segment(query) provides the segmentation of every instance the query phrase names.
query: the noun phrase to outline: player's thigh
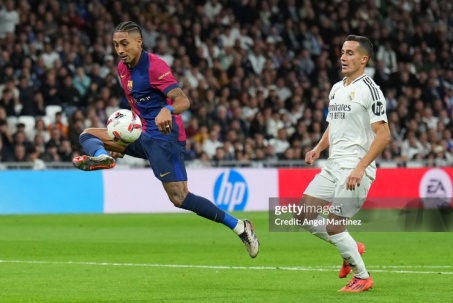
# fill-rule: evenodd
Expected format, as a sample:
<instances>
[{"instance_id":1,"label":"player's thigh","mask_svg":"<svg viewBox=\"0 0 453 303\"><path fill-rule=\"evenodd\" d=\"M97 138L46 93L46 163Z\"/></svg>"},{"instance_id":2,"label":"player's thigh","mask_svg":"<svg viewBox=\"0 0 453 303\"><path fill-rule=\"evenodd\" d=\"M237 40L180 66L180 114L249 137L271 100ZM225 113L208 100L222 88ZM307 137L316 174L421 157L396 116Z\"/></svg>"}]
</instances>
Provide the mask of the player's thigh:
<instances>
[{"instance_id":1,"label":"player's thigh","mask_svg":"<svg viewBox=\"0 0 453 303\"><path fill-rule=\"evenodd\" d=\"M335 192L336 186L336 181L329 172L328 170L324 169L319 173L317 174L307 187L304 192L304 196L310 196L318 199L312 201L322 200L327 202L326 204L332 201Z\"/></svg>"},{"instance_id":2,"label":"player's thigh","mask_svg":"<svg viewBox=\"0 0 453 303\"><path fill-rule=\"evenodd\" d=\"M124 154L127 155L137 158L148 159L144 146L147 143L143 140L147 137L142 134L137 140L133 142L128 145L127 146L124 151Z\"/></svg>"},{"instance_id":3,"label":"player's thigh","mask_svg":"<svg viewBox=\"0 0 453 303\"><path fill-rule=\"evenodd\" d=\"M155 176L163 183L187 181L187 174L184 160L185 146L185 142L156 140L148 138L144 138L142 142L145 152Z\"/></svg>"},{"instance_id":4,"label":"player's thigh","mask_svg":"<svg viewBox=\"0 0 453 303\"><path fill-rule=\"evenodd\" d=\"M332 207L331 212L336 215L340 217L346 218L350 218L356 214L360 209L365 201L373 181L368 176L364 175L361 181L360 186L356 186L355 190L347 190L346 187L347 178L352 170L350 169L341 169L340 176L339 181L335 191L335 196L332 202Z\"/></svg>"},{"instance_id":5,"label":"player's thigh","mask_svg":"<svg viewBox=\"0 0 453 303\"><path fill-rule=\"evenodd\" d=\"M106 150L111 151L122 153L124 153L125 149L125 146L123 146L117 143L108 135L107 130L106 128L87 128L83 133L91 134L92 135L100 139L103 143Z\"/></svg>"},{"instance_id":6,"label":"player's thigh","mask_svg":"<svg viewBox=\"0 0 453 303\"><path fill-rule=\"evenodd\" d=\"M317 174L314 178L310 183L304 192L300 205L303 210L300 217L302 219L315 219L321 211L322 212L324 207L332 201L335 191L335 180L331 177L327 171L324 170Z\"/></svg>"}]
</instances>

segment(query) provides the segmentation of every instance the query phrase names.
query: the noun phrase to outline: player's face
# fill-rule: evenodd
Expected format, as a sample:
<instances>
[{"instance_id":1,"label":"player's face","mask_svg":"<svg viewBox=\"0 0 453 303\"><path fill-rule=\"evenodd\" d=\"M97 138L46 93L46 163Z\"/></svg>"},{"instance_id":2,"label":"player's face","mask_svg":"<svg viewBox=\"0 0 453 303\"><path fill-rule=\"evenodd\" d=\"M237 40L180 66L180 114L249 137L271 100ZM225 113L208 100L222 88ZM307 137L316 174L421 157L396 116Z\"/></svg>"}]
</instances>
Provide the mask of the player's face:
<instances>
[{"instance_id":1,"label":"player's face","mask_svg":"<svg viewBox=\"0 0 453 303\"><path fill-rule=\"evenodd\" d=\"M113 44L116 52L122 61L126 64L132 67L136 65L140 56L141 52L142 39L141 39L139 34L134 33L122 32L115 32L113 35Z\"/></svg>"},{"instance_id":2,"label":"player's face","mask_svg":"<svg viewBox=\"0 0 453 303\"><path fill-rule=\"evenodd\" d=\"M343 74L347 77L349 77L362 74L368 59L368 56L360 50L359 46L359 42L355 41L346 41L343 45L341 52L341 59L340 57L341 65L341 69Z\"/></svg>"}]
</instances>

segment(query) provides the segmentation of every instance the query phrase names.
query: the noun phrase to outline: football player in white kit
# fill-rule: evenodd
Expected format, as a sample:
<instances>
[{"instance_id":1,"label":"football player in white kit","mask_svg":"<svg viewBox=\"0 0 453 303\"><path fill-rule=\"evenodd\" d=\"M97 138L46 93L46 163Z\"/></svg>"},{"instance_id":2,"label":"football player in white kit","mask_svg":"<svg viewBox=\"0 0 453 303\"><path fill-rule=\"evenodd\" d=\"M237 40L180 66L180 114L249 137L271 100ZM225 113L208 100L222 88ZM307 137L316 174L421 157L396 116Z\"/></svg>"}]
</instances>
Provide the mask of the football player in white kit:
<instances>
[{"instance_id":1,"label":"football player in white kit","mask_svg":"<svg viewBox=\"0 0 453 303\"><path fill-rule=\"evenodd\" d=\"M376 175L376 169L375 160L390 142L390 134L386 114L386 102L382 92L372 79L365 74L365 68L373 54L373 44L365 37L361 36L349 35L343 45L341 52L341 68L344 78L333 86L329 95L330 100L327 120L329 124L320 141L313 150L306 153L305 162L311 165L317 159L322 151L329 147L329 157L320 173L316 175L304 192L300 205L306 210L299 218L306 222L314 222L318 224L302 224L303 228L322 239L336 246L344 261L339 274L339 278L345 278L352 270L354 274L353 279L339 291L346 292L359 292L371 289L374 283L366 268L361 256L365 248L362 243L357 243L351 236L347 230L347 221L358 212L365 200L371 185ZM319 210L328 207L329 212L327 220L319 215Z\"/></svg>"}]
</instances>

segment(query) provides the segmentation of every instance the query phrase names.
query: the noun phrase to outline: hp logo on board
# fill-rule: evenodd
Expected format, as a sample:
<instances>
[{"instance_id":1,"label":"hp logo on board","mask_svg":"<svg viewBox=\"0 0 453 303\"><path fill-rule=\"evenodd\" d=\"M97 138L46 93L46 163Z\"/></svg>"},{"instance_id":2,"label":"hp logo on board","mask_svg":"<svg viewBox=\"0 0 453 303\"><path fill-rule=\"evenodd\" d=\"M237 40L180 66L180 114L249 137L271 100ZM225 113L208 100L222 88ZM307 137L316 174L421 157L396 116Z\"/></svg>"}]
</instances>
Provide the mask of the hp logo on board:
<instances>
[{"instance_id":1,"label":"hp logo on board","mask_svg":"<svg viewBox=\"0 0 453 303\"><path fill-rule=\"evenodd\" d=\"M221 209L225 211L239 211L244 210L248 200L248 187L246 182L243 176L238 172L234 170L229 170L222 173L217 179L214 186L214 200L217 206Z\"/></svg>"}]
</instances>

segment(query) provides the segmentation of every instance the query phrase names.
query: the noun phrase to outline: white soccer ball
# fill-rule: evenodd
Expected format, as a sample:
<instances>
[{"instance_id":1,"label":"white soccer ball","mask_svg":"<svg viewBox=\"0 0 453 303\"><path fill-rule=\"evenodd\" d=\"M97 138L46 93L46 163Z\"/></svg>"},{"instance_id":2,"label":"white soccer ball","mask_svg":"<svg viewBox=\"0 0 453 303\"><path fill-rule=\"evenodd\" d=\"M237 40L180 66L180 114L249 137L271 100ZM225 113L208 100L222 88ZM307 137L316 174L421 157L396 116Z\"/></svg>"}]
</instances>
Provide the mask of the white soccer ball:
<instances>
[{"instance_id":1,"label":"white soccer ball","mask_svg":"<svg viewBox=\"0 0 453 303\"><path fill-rule=\"evenodd\" d=\"M142 130L142 123L138 115L131 111L126 109L122 109L115 112L111 115L107 121L107 131L109 136L116 142L121 145L127 145L133 142L139 138L141 134Z\"/></svg>"}]
</instances>

